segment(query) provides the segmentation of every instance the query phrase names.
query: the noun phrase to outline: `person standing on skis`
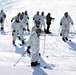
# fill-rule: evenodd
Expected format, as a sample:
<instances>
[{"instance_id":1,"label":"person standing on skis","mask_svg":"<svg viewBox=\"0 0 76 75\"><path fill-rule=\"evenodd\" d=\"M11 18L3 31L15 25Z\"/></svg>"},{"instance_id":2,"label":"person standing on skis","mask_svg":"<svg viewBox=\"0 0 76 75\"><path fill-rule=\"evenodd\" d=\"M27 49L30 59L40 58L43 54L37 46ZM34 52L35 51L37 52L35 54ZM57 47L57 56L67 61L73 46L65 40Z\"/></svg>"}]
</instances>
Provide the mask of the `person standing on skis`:
<instances>
[{"instance_id":1,"label":"person standing on skis","mask_svg":"<svg viewBox=\"0 0 76 75\"><path fill-rule=\"evenodd\" d=\"M27 27L27 31L31 31L29 29L29 21L28 23L29 17L27 11L25 11L23 15L23 20L22 20L24 24L23 25L24 29L23 27L23 30L26 31L26 27Z\"/></svg>"},{"instance_id":2,"label":"person standing on skis","mask_svg":"<svg viewBox=\"0 0 76 75\"><path fill-rule=\"evenodd\" d=\"M60 34L62 37L62 39L65 43L66 41L67 39L68 41L68 36L70 28L71 23L73 26L73 21L67 11L66 13L65 11L64 15L60 21L60 25L62 29Z\"/></svg>"},{"instance_id":3,"label":"person standing on skis","mask_svg":"<svg viewBox=\"0 0 76 75\"><path fill-rule=\"evenodd\" d=\"M6 14L2 11L4 10L1 10L0 15L0 20L1 28L0 29L3 30L4 30L4 21L6 17Z\"/></svg>"},{"instance_id":4,"label":"person standing on skis","mask_svg":"<svg viewBox=\"0 0 76 75\"><path fill-rule=\"evenodd\" d=\"M12 24L11 27L12 25L12 31L13 41L13 45L16 46L15 42L17 37L19 37L22 43L23 44L24 44L24 40L22 34L23 27L21 22L22 18L22 15L19 16L18 14L15 20Z\"/></svg>"},{"instance_id":5,"label":"person standing on skis","mask_svg":"<svg viewBox=\"0 0 76 75\"><path fill-rule=\"evenodd\" d=\"M56 18L54 18L50 16L52 14L48 13L46 17L46 20L47 28L45 32L47 33L51 33L49 30L51 22L51 21L55 19Z\"/></svg>"},{"instance_id":6,"label":"person standing on skis","mask_svg":"<svg viewBox=\"0 0 76 75\"><path fill-rule=\"evenodd\" d=\"M43 31L39 28L34 31L36 32L33 32L28 40L27 46L27 50L28 52L30 48L31 56L31 66L35 66L35 67L41 64L38 62L39 53L40 47L40 37L39 37L41 32Z\"/></svg>"},{"instance_id":7,"label":"person standing on skis","mask_svg":"<svg viewBox=\"0 0 76 75\"><path fill-rule=\"evenodd\" d=\"M46 18L43 11L42 13L41 11L40 20L41 24L40 25L42 30L42 25L43 27L44 30L42 31L45 31L45 22Z\"/></svg>"}]
</instances>

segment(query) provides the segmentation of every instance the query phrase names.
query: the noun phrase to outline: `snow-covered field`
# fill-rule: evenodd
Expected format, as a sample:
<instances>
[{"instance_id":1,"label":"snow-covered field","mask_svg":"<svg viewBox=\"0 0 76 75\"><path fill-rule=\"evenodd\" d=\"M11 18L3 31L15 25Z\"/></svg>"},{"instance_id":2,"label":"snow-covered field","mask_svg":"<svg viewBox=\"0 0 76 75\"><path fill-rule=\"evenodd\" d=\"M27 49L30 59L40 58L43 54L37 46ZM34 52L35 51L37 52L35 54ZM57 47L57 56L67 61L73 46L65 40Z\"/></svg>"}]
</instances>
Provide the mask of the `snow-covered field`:
<instances>
[{"instance_id":1,"label":"snow-covered field","mask_svg":"<svg viewBox=\"0 0 76 75\"><path fill-rule=\"evenodd\" d=\"M76 31L76 11L75 9L76 5L76 1L74 0L0 0L0 9L3 9L4 11L7 15L7 19L5 21L5 32L0 32L0 75L76 75ZM30 18L29 22L30 26L30 30L33 25L33 21L32 18L36 11L40 11L40 12L44 11L45 12L45 16L49 11L51 14L51 16L55 17L55 20L52 24L50 28L50 30L54 33L52 34L46 34L45 38L43 33L43 35L41 35L41 51L40 49L41 57L40 56L39 60L42 65L49 67L45 69L42 67L29 67L26 65L30 65L30 58L26 53L18 63L15 67L14 65L24 52L25 50L26 52L26 45L22 46L19 46L19 43L21 43L18 39L16 42L17 46L15 48L12 44L12 36L10 30L11 32L11 18L16 15L17 15L18 12L25 12L23 11L27 10ZM60 20L66 11L68 11L72 18L74 22L74 26L71 26L71 27L70 31L73 32L69 34L69 39L73 40L71 41L66 42L66 43L62 41L61 37L59 35L59 24ZM26 43L28 38L30 34L31 33L27 33L23 36L27 39L25 41Z\"/></svg>"}]
</instances>

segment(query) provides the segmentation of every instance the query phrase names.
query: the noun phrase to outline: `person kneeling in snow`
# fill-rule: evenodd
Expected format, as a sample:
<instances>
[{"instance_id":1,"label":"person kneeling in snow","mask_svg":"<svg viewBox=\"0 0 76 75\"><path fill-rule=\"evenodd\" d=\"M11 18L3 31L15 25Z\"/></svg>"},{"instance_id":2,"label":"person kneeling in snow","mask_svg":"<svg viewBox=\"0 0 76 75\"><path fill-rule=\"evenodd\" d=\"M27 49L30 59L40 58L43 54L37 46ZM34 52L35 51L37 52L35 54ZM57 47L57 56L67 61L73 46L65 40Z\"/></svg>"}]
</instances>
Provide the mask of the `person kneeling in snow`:
<instances>
[{"instance_id":1,"label":"person kneeling in snow","mask_svg":"<svg viewBox=\"0 0 76 75\"><path fill-rule=\"evenodd\" d=\"M36 30L36 31L32 33L29 39L28 38L27 49L28 52L30 48L31 56L31 66L37 66L41 64L38 62L39 53L40 47L40 37L39 37L41 32L43 31L39 28L37 29Z\"/></svg>"}]
</instances>

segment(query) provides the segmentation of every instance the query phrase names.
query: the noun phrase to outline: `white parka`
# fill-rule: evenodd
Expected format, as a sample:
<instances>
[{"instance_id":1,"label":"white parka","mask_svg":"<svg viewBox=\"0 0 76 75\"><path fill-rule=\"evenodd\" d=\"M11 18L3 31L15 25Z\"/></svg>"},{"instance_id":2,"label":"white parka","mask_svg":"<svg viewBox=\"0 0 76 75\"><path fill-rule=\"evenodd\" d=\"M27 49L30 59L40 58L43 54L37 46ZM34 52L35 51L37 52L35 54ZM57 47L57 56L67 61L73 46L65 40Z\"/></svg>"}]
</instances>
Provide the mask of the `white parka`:
<instances>
[{"instance_id":1,"label":"white parka","mask_svg":"<svg viewBox=\"0 0 76 75\"><path fill-rule=\"evenodd\" d=\"M14 21L12 24L12 30L15 30L15 33L21 33L23 27L22 27L21 23L18 23Z\"/></svg>"},{"instance_id":2,"label":"white parka","mask_svg":"<svg viewBox=\"0 0 76 75\"><path fill-rule=\"evenodd\" d=\"M23 28L27 29L26 28L28 22L29 16L24 14L23 17L22 21L21 19L22 22L21 22L23 26ZM28 26L28 28L29 28L29 27Z\"/></svg>"},{"instance_id":3,"label":"white parka","mask_svg":"<svg viewBox=\"0 0 76 75\"><path fill-rule=\"evenodd\" d=\"M13 21L11 28L12 26L12 30L15 30L14 37L13 35L13 40L16 40L17 35L18 35L22 38L20 39L23 40L22 33L23 27L20 21L19 23L18 23L14 21L14 23Z\"/></svg>"},{"instance_id":4,"label":"white parka","mask_svg":"<svg viewBox=\"0 0 76 75\"><path fill-rule=\"evenodd\" d=\"M69 29L70 28L70 24L74 23L73 22L73 21L69 15L66 19L65 16L61 19L60 23L62 23L62 29Z\"/></svg>"},{"instance_id":5,"label":"white parka","mask_svg":"<svg viewBox=\"0 0 76 75\"><path fill-rule=\"evenodd\" d=\"M40 48L40 39L37 35L36 32L33 32L29 39L28 40L27 46L31 46L30 52L31 51L32 53L36 53L39 52Z\"/></svg>"},{"instance_id":6,"label":"white parka","mask_svg":"<svg viewBox=\"0 0 76 75\"><path fill-rule=\"evenodd\" d=\"M24 23L28 23L29 16L24 14L23 17L22 22Z\"/></svg>"},{"instance_id":7,"label":"white parka","mask_svg":"<svg viewBox=\"0 0 76 75\"><path fill-rule=\"evenodd\" d=\"M38 28L35 26L33 26L31 30L31 32L33 32Z\"/></svg>"},{"instance_id":8,"label":"white parka","mask_svg":"<svg viewBox=\"0 0 76 75\"><path fill-rule=\"evenodd\" d=\"M65 15L60 21L60 24L62 24L62 28L61 32L64 37L67 37L70 29L70 25L73 24L73 21L69 15L66 19Z\"/></svg>"},{"instance_id":9,"label":"white parka","mask_svg":"<svg viewBox=\"0 0 76 75\"><path fill-rule=\"evenodd\" d=\"M34 15L33 20L36 21L40 21L40 15L36 15L38 14Z\"/></svg>"},{"instance_id":10,"label":"white parka","mask_svg":"<svg viewBox=\"0 0 76 75\"><path fill-rule=\"evenodd\" d=\"M46 17L42 15L40 15L40 17L41 26L42 28L42 24L45 30L45 21Z\"/></svg>"}]
</instances>

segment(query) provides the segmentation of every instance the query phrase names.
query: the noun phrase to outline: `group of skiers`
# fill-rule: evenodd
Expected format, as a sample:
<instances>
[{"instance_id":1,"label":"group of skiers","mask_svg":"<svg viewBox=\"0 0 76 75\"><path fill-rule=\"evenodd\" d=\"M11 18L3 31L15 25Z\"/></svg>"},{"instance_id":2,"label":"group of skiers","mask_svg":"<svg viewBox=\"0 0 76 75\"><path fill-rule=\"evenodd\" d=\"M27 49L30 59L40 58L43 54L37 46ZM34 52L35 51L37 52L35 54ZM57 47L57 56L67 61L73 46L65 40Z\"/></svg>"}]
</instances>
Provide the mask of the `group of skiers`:
<instances>
[{"instance_id":1,"label":"group of skiers","mask_svg":"<svg viewBox=\"0 0 76 75\"><path fill-rule=\"evenodd\" d=\"M44 30L42 30L46 33L51 33L49 30L51 23L51 21L55 19L56 18L52 18L50 13L48 13L45 17L44 12L43 13L42 11L40 16L39 11L36 11L38 12L34 15L33 20L36 21L40 21L40 26L41 30L43 25ZM47 29L45 25L48 24L47 25ZM46 20L46 24L45 23Z\"/></svg>"},{"instance_id":2,"label":"group of skiers","mask_svg":"<svg viewBox=\"0 0 76 75\"><path fill-rule=\"evenodd\" d=\"M37 19L39 18L37 15L38 18L36 18L36 20L35 19L36 14L33 19L34 19L35 21L36 26L36 30L35 31L30 37L28 40L27 51L30 55L31 53L31 66L35 66L35 67L40 65L39 61L38 61L40 46L40 38L39 37L41 32L42 34L42 31L40 23L41 23L40 19ZM64 15L60 21L61 30L60 34L62 37L62 39L65 43L68 39L68 35L70 30L70 27L71 23L73 26L73 21L69 15L68 12L65 12ZM49 25L50 27L51 22L48 22L47 20L47 25ZM49 12L47 16L51 14L49 14ZM39 13L38 11L37 14ZM50 18L53 19L55 18ZM47 17L46 18L49 19ZM40 26L39 27L39 25L40 25ZM49 27L48 26L48 28L49 28ZM48 29L47 28L47 30L48 30ZM44 32L45 32L45 31L44 30Z\"/></svg>"},{"instance_id":3,"label":"group of skiers","mask_svg":"<svg viewBox=\"0 0 76 75\"><path fill-rule=\"evenodd\" d=\"M25 44L23 36L24 32L25 34L26 28L27 26L27 31L31 31L29 29L29 22L28 24L29 17L27 13L27 11L24 12L16 14L18 15L16 16L11 19L12 25L12 29L13 41L13 45L15 45L15 41L18 36L19 40L21 40L22 44Z\"/></svg>"},{"instance_id":4,"label":"group of skiers","mask_svg":"<svg viewBox=\"0 0 76 75\"><path fill-rule=\"evenodd\" d=\"M51 21L55 19L56 18L52 18L50 13L48 13L45 17L44 12L43 13L42 11L40 16L39 11L37 11L37 13L33 16L34 26L33 26L31 31L32 33L27 42L27 51L26 49L27 53L31 54L31 66L36 66L40 65L39 61L38 61L40 46L40 36L39 38L40 34L40 33L44 32L45 33L50 33L49 29L50 27ZM29 17L27 11L24 12L16 14L18 15L16 16L11 19L12 25L12 31L13 41L13 45L15 45L16 47L15 41L17 37L22 41L22 44L25 44L23 36L24 32L25 34L26 28L27 26L27 31L30 31L29 26L29 21L28 23ZM66 13L65 11L64 15L60 21L61 30L60 35L61 37L62 35L62 39L65 43L68 39L68 35L70 30L70 25L72 24L73 26L73 21L67 11ZM4 28L3 22L4 24L4 18L5 20L6 16L3 12L3 14L1 14L3 11L3 9L0 14L0 18L1 28L2 31ZM45 26L45 21L46 19L47 28L46 30ZM42 25L44 28L45 29L42 29Z\"/></svg>"},{"instance_id":5,"label":"group of skiers","mask_svg":"<svg viewBox=\"0 0 76 75\"><path fill-rule=\"evenodd\" d=\"M29 26L29 21L28 23L29 17L27 11L24 12L16 14L18 15L16 16L11 19L12 25L12 29L13 41L13 45L15 45L16 36L17 37L22 41L22 44L24 44L23 34L26 30L26 26L27 27L27 31L30 31ZM45 18L44 12L41 13L41 15L39 15L39 11L37 11L37 12L33 17L34 25L31 30L32 33L34 31L38 28L42 29L45 33L50 33L49 29L50 27L51 21L55 19L51 17L50 18L50 13L48 13L48 14ZM45 19L47 24L47 30L45 27ZM43 30L42 28L43 25ZM37 24L36 25L36 23L37 23Z\"/></svg>"}]
</instances>

